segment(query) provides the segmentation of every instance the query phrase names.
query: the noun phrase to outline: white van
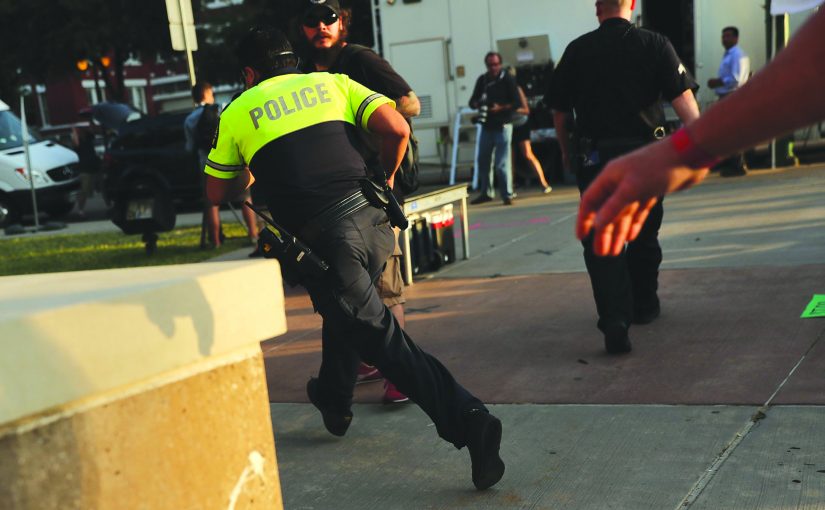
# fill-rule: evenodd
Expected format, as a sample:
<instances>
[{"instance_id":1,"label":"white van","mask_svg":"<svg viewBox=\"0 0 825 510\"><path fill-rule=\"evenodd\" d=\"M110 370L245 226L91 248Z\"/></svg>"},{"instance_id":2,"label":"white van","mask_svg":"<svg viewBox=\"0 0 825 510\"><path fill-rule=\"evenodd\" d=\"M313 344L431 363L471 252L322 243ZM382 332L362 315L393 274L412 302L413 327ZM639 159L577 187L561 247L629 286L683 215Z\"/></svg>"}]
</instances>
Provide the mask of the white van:
<instances>
[{"instance_id":1,"label":"white van","mask_svg":"<svg viewBox=\"0 0 825 510\"><path fill-rule=\"evenodd\" d=\"M30 130L29 135L29 149L38 209L47 213L52 218L67 214L71 210L80 187L80 180L78 170L78 157L76 153L53 142L44 140ZM23 214L33 213L31 191L23 146L21 121L4 102L0 101L0 228L19 221Z\"/></svg>"}]
</instances>

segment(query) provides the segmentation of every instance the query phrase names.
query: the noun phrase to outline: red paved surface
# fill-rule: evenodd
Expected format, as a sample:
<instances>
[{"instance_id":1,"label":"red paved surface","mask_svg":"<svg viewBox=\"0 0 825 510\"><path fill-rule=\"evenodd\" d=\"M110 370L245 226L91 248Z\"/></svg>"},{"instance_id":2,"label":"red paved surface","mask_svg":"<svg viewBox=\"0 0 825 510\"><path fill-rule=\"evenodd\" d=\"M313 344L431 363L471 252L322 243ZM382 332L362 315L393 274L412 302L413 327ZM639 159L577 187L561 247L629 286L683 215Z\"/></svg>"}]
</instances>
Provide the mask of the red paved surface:
<instances>
[{"instance_id":1,"label":"red paved surface","mask_svg":"<svg viewBox=\"0 0 825 510\"><path fill-rule=\"evenodd\" d=\"M604 354L601 335L595 328L595 313L588 279L584 273L538 275L487 279L438 279L418 282L408 293L408 331L414 340L446 364L461 383L488 403L688 404L760 404L766 401L805 353L825 332L825 320L798 318L812 294L825 291L817 282L825 281L825 265L782 268L706 269L665 271L660 278L663 315L655 323L630 329L635 351L630 355L615 357ZM320 318L312 313L310 301L300 290L287 290L288 334L263 343L271 401L280 402L305 402L304 386L309 376L316 374L320 359ZM825 404L825 346L818 344L778 396L777 403ZM355 399L360 402L380 402L381 384L375 383L359 387Z\"/></svg>"}]
</instances>

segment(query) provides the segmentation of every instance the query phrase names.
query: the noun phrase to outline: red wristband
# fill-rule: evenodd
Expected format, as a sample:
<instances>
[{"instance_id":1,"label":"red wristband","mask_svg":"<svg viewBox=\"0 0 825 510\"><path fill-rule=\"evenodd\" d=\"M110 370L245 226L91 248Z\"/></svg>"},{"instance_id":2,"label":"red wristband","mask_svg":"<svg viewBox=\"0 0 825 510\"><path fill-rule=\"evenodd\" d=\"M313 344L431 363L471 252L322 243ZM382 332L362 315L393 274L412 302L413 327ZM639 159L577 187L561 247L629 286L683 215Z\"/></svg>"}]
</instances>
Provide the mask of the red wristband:
<instances>
[{"instance_id":1,"label":"red wristband","mask_svg":"<svg viewBox=\"0 0 825 510\"><path fill-rule=\"evenodd\" d=\"M689 167L695 169L700 169L709 168L721 161L721 158L711 155L697 145L695 143L691 137L689 131L683 126L671 136L671 145L675 150L684 164Z\"/></svg>"}]
</instances>

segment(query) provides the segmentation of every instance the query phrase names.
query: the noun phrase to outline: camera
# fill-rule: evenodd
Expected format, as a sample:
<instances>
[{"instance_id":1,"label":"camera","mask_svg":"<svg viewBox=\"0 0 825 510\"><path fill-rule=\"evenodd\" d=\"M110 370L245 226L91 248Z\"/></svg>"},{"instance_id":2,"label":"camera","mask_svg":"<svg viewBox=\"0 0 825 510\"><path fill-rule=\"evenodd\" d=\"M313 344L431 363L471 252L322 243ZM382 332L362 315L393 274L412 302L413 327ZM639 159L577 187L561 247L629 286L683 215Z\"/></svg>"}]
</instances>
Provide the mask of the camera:
<instances>
[{"instance_id":1,"label":"camera","mask_svg":"<svg viewBox=\"0 0 825 510\"><path fill-rule=\"evenodd\" d=\"M483 125L487 122L488 114L489 107L487 105L483 105L479 107L479 114L471 119L474 124L479 124Z\"/></svg>"}]
</instances>

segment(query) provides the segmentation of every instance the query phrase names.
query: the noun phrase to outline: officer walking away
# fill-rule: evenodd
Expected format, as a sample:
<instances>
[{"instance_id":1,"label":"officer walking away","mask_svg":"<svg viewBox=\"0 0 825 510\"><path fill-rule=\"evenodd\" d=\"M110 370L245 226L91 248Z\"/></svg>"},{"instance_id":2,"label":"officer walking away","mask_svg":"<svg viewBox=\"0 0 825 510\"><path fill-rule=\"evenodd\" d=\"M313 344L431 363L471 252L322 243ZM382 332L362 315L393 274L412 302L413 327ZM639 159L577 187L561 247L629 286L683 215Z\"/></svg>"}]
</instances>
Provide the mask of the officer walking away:
<instances>
[{"instance_id":1,"label":"officer walking away","mask_svg":"<svg viewBox=\"0 0 825 510\"><path fill-rule=\"evenodd\" d=\"M512 127L510 120L520 103L516 80L502 68L502 58L498 52L489 52L484 59L487 71L478 78L469 102L470 107L481 111L478 120L482 125L478 146L477 171L480 193L471 203L478 204L492 201L495 196L492 183L493 177L492 160L495 153L494 167L501 195L504 205L513 205L513 192L511 152Z\"/></svg>"},{"instance_id":2,"label":"officer walking away","mask_svg":"<svg viewBox=\"0 0 825 510\"><path fill-rule=\"evenodd\" d=\"M578 187L582 193L609 161L665 135L662 99L669 101L684 124L698 118L699 112L693 93L695 82L677 56L670 42L662 35L633 26L629 21L636 0L597 0L595 5L600 27L576 39L568 45L555 72L549 102L554 111L554 121L564 159L569 162L570 154L567 126L570 115L575 115L575 136L581 160L577 170ZM616 257L598 257L592 251L593 236L583 239L585 263L591 280L598 316L598 328L603 332L606 352L616 354L632 351L628 331L631 323L642 324L651 322L659 316L658 270L663 256L657 235L664 215L660 200L651 211L637 238Z\"/></svg>"},{"instance_id":3,"label":"officer walking away","mask_svg":"<svg viewBox=\"0 0 825 510\"><path fill-rule=\"evenodd\" d=\"M344 74L366 87L395 101L396 110L407 120L420 114L420 102L410 86L392 67L389 63L367 47L346 42L351 14L348 9L342 9L337 0L329 0L320 3L312 0L305 0L305 5L300 21L299 29L310 48L311 58L309 70ZM394 229L396 245L377 284L379 295L403 328L405 324L404 304L406 300L404 294L404 285L401 270L401 250L397 241L400 230ZM384 178L379 158L378 139L363 131L359 131L359 149L367 164L370 174ZM385 380L383 402L388 403L404 402L409 399L390 382ZM379 370L362 362L358 371L358 383L382 379ZM404 201L402 186L394 186L393 190L400 202Z\"/></svg>"},{"instance_id":4,"label":"officer walking away","mask_svg":"<svg viewBox=\"0 0 825 510\"><path fill-rule=\"evenodd\" d=\"M372 190L366 182L366 164L351 141L355 129L366 130L380 137L380 160L384 171L392 177L405 151L410 128L391 100L340 74L317 73L301 74L289 42L281 32L273 29L253 29L240 42L236 52L247 88L222 114L216 142L206 163L208 197L214 204L237 195L254 181L274 219L309 246L329 267L305 271L304 257L279 257L285 280L303 284L322 318L322 361L318 378L311 378L306 386L309 399L321 413L327 431L343 437L352 422L351 404L359 360L368 361L431 417L439 436L459 448L468 446L472 465L472 481L479 490L491 487L503 476L504 465L498 454L501 437L501 422L487 411L483 403L461 386L438 360L420 349L400 327L397 320L380 300L374 284L395 244L387 213L365 197Z\"/></svg>"},{"instance_id":5,"label":"officer walking away","mask_svg":"<svg viewBox=\"0 0 825 510\"><path fill-rule=\"evenodd\" d=\"M738 44L739 38L739 29L733 25L723 28L721 38L722 44L725 49L725 53L719 67L718 76L708 80L708 87L713 88L720 100L724 98L742 86L748 79L750 75L750 61L748 57ZM747 167L743 153L738 153L719 164L720 175L726 177L747 175Z\"/></svg>"},{"instance_id":6,"label":"officer walking away","mask_svg":"<svg viewBox=\"0 0 825 510\"><path fill-rule=\"evenodd\" d=\"M196 105L195 109L188 115L184 121L185 147L188 152L195 154L197 164L199 169L205 166L206 158L212 144L211 138L214 134L220 113L220 106L215 102L212 84L201 80L193 86L191 91L193 100ZM209 204L206 199L204 186L203 224L206 230L208 241L211 246L217 248L223 243L223 237L219 213L219 205ZM205 174L200 178L205 180Z\"/></svg>"}]
</instances>

